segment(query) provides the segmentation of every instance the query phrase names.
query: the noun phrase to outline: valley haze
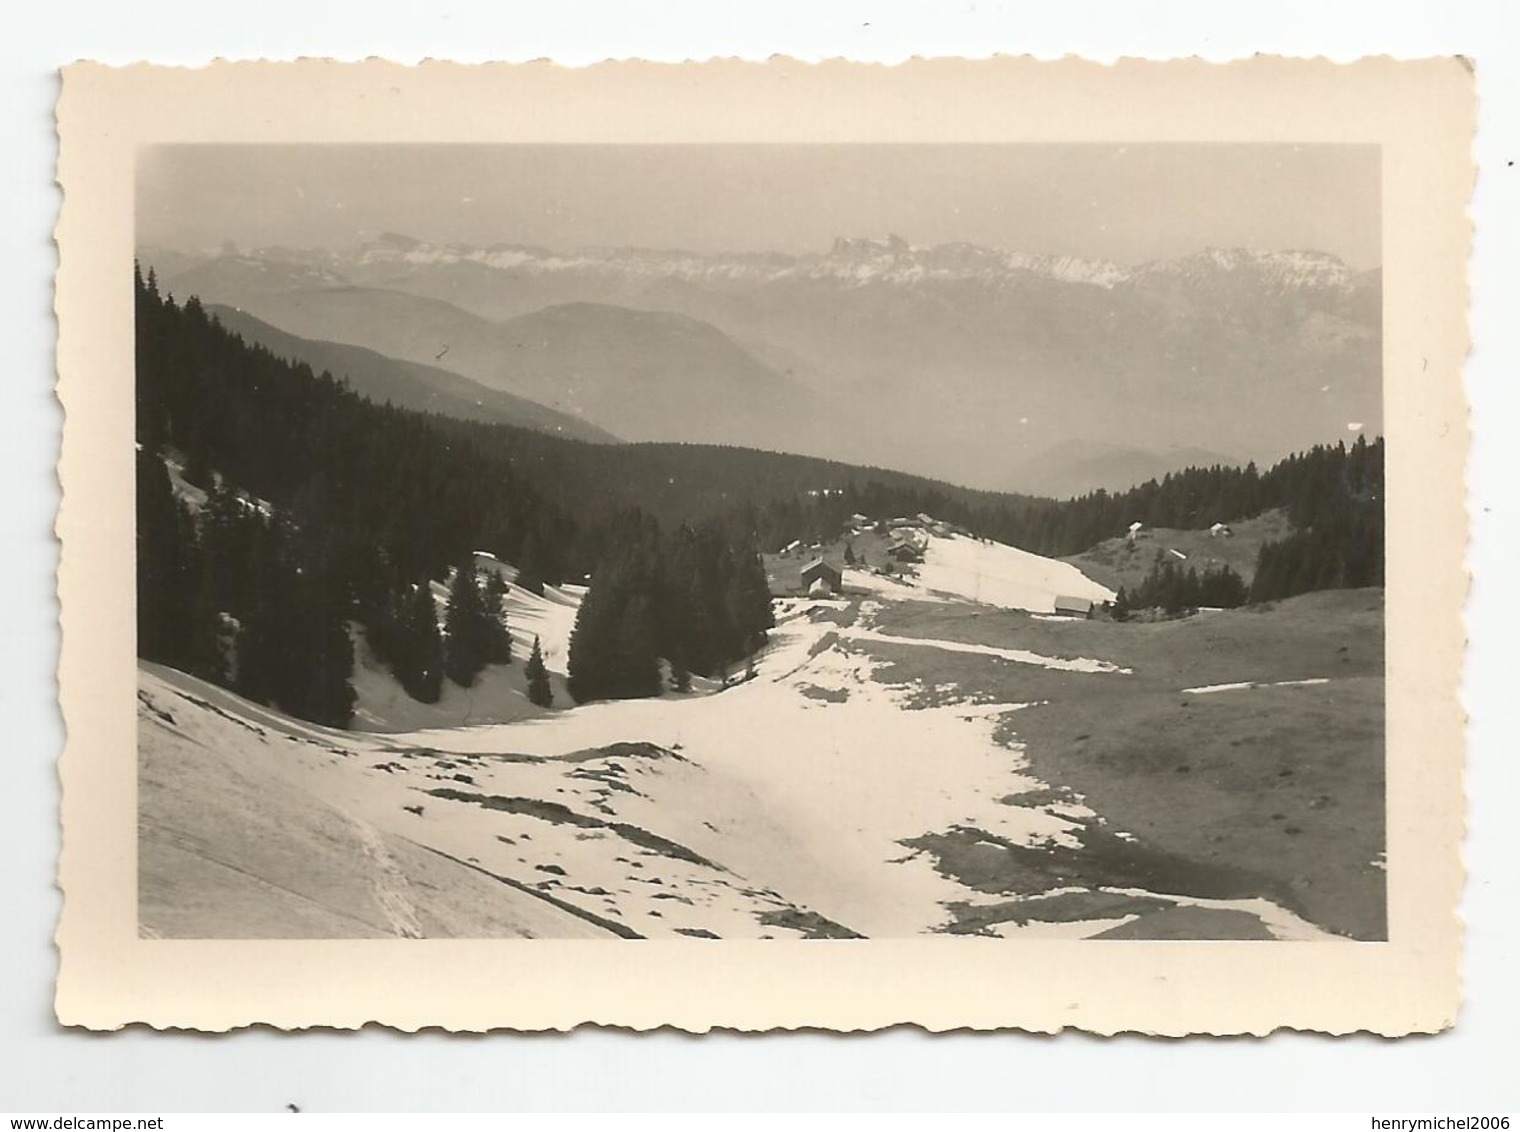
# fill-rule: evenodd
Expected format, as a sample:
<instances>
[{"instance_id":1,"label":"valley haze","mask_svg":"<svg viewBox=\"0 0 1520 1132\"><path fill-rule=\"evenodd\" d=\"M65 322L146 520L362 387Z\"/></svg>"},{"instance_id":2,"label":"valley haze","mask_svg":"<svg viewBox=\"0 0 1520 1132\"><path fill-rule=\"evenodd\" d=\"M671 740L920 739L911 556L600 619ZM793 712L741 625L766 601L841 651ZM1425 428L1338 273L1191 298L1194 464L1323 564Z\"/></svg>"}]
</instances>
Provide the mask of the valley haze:
<instances>
[{"instance_id":1,"label":"valley haze","mask_svg":"<svg viewBox=\"0 0 1520 1132\"><path fill-rule=\"evenodd\" d=\"M1134 268L1067 257L1036 256L967 245L913 247L900 239L838 239L826 254L711 256L624 248L560 254L532 247L442 248L391 234L346 253L278 248L197 256L143 250L170 290L228 306L285 330L450 370L502 392L536 401L626 439L725 443L891 466L981 488L1062 495L1122 487L1193 464L1267 459L1360 429L1380 432L1380 274L1354 271L1327 253L1214 250Z\"/></svg>"}]
</instances>

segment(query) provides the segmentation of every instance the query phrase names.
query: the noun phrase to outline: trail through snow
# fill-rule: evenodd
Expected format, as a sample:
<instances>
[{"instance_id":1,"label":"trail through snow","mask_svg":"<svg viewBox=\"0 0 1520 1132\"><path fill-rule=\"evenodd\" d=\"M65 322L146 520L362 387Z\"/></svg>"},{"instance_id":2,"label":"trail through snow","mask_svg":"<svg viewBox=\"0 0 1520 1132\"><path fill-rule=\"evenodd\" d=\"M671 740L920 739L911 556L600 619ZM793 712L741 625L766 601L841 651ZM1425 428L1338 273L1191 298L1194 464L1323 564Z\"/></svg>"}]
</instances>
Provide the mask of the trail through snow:
<instances>
[{"instance_id":1,"label":"trail through snow","mask_svg":"<svg viewBox=\"0 0 1520 1132\"><path fill-rule=\"evenodd\" d=\"M424 934L410 895L410 883L385 846L382 835L368 822L355 817L350 817L364 855L370 863L374 898L395 935L402 938L422 938Z\"/></svg>"}]
</instances>

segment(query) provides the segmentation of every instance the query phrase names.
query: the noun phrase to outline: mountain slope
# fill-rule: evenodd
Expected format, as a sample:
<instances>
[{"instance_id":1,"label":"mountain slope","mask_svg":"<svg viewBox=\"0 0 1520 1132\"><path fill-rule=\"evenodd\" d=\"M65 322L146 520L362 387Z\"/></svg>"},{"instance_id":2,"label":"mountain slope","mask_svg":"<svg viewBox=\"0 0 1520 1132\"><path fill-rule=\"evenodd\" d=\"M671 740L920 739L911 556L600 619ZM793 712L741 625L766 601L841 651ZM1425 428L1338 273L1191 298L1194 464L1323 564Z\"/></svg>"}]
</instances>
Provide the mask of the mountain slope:
<instances>
[{"instance_id":1,"label":"mountain slope","mask_svg":"<svg viewBox=\"0 0 1520 1132\"><path fill-rule=\"evenodd\" d=\"M234 308L215 305L208 308L226 327L283 358L308 364L314 372L329 371L362 395L378 403L388 401L397 406L472 420L515 425L554 435L595 442L612 443L619 438L572 415L553 410L531 400L485 386L445 369L397 359L361 347L297 337Z\"/></svg>"},{"instance_id":2,"label":"mountain slope","mask_svg":"<svg viewBox=\"0 0 1520 1132\"><path fill-rule=\"evenodd\" d=\"M712 326L688 316L589 303L555 305L505 322L497 335L498 357L480 361L496 375L493 383L563 407L587 419L613 424L629 439L745 444L767 448L810 449L817 409L816 398L768 369Z\"/></svg>"},{"instance_id":3,"label":"mountain slope","mask_svg":"<svg viewBox=\"0 0 1520 1132\"><path fill-rule=\"evenodd\" d=\"M355 794L314 788L325 776L374 748L365 740L304 725L172 669L145 664L139 673L138 819L139 823L139 932L151 938L242 938L596 937L609 934L599 925L528 889L515 888L420 844L355 805Z\"/></svg>"},{"instance_id":4,"label":"mountain slope","mask_svg":"<svg viewBox=\"0 0 1520 1132\"><path fill-rule=\"evenodd\" d=\"M1282 509L1275 508L1260 515L1230 522L1230 534L1213 534L1207 530L1183 530L1167 528L1144 528L1132 543L1125 534L1109 538L1080 553L1066 556L1065 560L1096 581L1116 591L1121 586L1133 593L1154 567L1171 559L1179 569L1191 568L1201 572L1229 567L1250 585L1262 545L1288 537L1293 531Z\"/></svg>"},{"instance_id":5,"label":"mountain slope","mask_svg":"<svg viewBox=\"0 0 1520 1132\"><path fill-rule=\"evenodd\" d=\"M825 455L838 450L840 416L828 401L767 367L718 329L690 316L581 301L551 306L498 323L426 295L374 286L353 286L325 265L275 263L262 272L245 257L221 257L200 263L165 280L165 288L181 295L197 294L204 303L236 308L293 336L364 348L397 360L446 369L494 390L534 402L583 421L593 432L637 440L715 443ZM857 443L844 454L860 457L868 447Z\"/></svg>"},{"instance_id":6,"label":"mountain slope","mask_svg":"<svg viewBox=\"0 0 1520 1132\"><path fill-rule=\"evenodd\" d=\"M714 848L763 849L780 840L774 822L757 806L744 778L648 743L622 741L545 758L501 750L482 755L438 750L410 736L393 739L313 728L174 670L147 664L139 670L139 931L150 938L332 938L839 937L851 933L710 855ZM444 728L449 735L480 728Z\"/></svg>"},{"instance_id":7,"label":"mountain slope","mask_svg":"<svg viewBox=\"0 0 1520 1132\"><path fill-rule=\"evenodd\" d=\"M199 295L204 303L235 307L286 332L304 338L364 347L390 357L428 365L448 364L457 373L476 376L460 364L460 357L491 351L495 324L444 302L425 299L398 291L343 285L293 288L288 290L261 292L207 273L192 289L177 277L168 288L181 296Z\"/></svg>"}]
</instances>

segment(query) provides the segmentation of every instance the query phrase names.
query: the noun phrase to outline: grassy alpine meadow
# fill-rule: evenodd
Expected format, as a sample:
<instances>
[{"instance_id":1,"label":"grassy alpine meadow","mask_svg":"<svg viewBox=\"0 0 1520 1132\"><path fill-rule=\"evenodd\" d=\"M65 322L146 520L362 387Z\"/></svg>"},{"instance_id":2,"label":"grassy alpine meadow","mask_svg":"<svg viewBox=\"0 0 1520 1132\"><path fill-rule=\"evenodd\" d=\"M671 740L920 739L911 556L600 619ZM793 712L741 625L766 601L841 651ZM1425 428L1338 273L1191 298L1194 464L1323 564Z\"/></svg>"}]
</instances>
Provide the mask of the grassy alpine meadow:
<instances>
[{"instance_id":1,"label":"grassy alpine meadow","mask_svg":"<svg viewBox=\"0 0 1520 1132\"><path fill-rule=\"evenodd\" d=\"M1331 932L1365 940L1385 937L1383 595L1379 589L1312 593L1277 603L1154 623L1046 620L1015 611L926 603L885 604L874 612L879 633L915 640L1018 647L1056 657L1081 656L1109 662L1129 671L1087 674L1012 663L994 656L874 640L856 643L887 664L878 678L918 686L918 702L1026 702L1034 706L1005 716L996 737L1022 749L1032 775L1066 789L1125 837L1115 845L1107 832L1089 839L1087 859L1055 872L1068 881L1105 873L1108 887L1194 893L1213 900L1265 897ZM1016 847L992 848L961 834L930 842L942 868L983 892L1024 892L1030 875L1050 867ZM1194 909L1187 925L1173 912L1127 924L1124 935L1195 934L1202 913ZM1093 908L1072 903L1072 915L1091 916Z\"/></svg>"}]
</instances>

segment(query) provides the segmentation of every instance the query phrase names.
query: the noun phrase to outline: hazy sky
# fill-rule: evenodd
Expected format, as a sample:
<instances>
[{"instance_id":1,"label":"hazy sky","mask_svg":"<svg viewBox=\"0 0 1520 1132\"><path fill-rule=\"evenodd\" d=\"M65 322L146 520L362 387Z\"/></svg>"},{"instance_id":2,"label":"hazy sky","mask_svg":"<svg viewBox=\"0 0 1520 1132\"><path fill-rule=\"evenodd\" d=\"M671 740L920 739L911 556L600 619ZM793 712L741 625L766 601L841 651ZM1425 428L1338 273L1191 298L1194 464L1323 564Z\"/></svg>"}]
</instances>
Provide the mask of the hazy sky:
<instances>
[{"instance_id":1,"label":"hazy sky","mask_svg":"<svg viewBox=\"0 0 1520 1132\"><path fill-rule=\"evenodd\" d=\"M1220 246L1327 251L1362 269L1380 264L1379 153L1372 146L1132 145L494 146L177 146L142 151L138 176L138 243L192 250L223 244L346 247L385 230L441 242L535 244L557 249L609 245L717 251L824 251L837 236L899 235L915 244L965 241L1011 250L1105 258L1129 264Z\"/></svg>"}]
</instances>

